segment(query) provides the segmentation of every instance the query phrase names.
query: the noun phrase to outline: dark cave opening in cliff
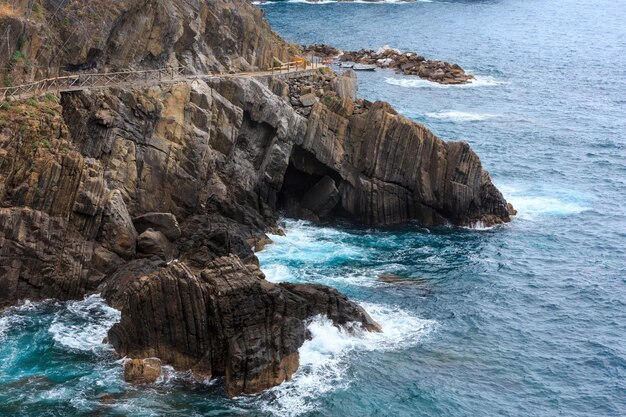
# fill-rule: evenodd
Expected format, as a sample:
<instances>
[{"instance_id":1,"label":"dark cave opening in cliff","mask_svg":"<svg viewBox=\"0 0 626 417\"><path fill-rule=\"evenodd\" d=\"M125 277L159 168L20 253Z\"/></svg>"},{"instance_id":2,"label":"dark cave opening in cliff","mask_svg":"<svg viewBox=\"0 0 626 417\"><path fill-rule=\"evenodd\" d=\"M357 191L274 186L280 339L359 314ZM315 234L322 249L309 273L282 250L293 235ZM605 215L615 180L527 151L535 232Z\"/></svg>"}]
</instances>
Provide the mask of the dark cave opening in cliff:
<instances>
[{"instance_id":1,"label":"dark cave opening in cliff","mask_svg":"<svg viewBox=\"0 0 626 417\"><path fill-rule=\"evenodd\" d=\"M341 207L338 189L342 180L339 174L319 161L315 155L299 146L294 146L284 178L282 187L278 195L277 208L287 216L317 221L325 218L341 216Z\"/></svg>"}]
</instances>

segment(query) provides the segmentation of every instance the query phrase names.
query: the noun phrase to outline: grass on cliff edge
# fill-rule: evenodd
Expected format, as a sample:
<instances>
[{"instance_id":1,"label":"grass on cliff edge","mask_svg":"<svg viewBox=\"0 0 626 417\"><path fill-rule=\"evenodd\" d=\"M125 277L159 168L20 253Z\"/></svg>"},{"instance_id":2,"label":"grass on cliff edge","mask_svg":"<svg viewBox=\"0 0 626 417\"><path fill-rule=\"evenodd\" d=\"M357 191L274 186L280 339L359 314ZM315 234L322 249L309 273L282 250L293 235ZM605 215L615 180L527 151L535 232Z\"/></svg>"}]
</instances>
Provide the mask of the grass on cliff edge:
<instances>
[{"instance_id":1,"label":"grass on cliff edge","mask_svg":"<svg viewBox=\"0 0 626 417\"><path fill-rule=\"evenodd\" d=\"M48 93L40 98L31 98L19 101L5 101L0 104L0 133L3 128L16 128L23 133L26 127L31 124L37 124L42 117L50 117L55 118L61 111L58 97L54 94Z\"/></svg>"}]
</instances>

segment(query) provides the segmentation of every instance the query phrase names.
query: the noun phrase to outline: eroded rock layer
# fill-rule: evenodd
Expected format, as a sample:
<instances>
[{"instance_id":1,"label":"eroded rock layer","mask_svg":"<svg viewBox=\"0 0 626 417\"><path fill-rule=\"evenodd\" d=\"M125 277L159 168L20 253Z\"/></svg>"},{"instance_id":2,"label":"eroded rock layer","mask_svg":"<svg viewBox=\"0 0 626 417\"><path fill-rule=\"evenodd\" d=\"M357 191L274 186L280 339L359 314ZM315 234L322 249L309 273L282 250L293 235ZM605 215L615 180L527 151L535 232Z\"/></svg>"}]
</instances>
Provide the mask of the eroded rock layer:
<instances>
[{"instance_id":1,"label":"eroded rock layer","mask_svg":"<svg viewBox=\"0 0 626 417\"><path fill-rule=\"evenodd\" d=\"M387 103L356 100L356 79L353 71L349 70L342 76L336 77L332 74L322 74L307 80L291 80L291 101L299 113L309 116L305 137L296 138L282 196L284 206L291 215L318 220L334 215L346 217L371 225L390 225L414 220L426 226L439 225L448 222L459 225L491 225L509 221L512 209L491 181L488 173L483 169L479 158L466 142L444 142L423 126L399 114ZM312 94L315 99L303 103L302 98Z\"/></svg>"},{"instance_id":2,"label":"eroded rock layer","mask_svg":"<svg viewBox=\"0 0 626 417\"><path fill-rule=\"evenodd\" d=\"M291 377L298 367L298 349L306 339L306 320L317 315L325 315L338 325L356 324L358 328L377 332L381 328L358 306L336 291L324 286L314 285L273 284L265 280L257 266L243 264L237 257L227 256L209 263L201 273L195 274L183 264L175 264L134 280L119 301L122 311L122 320L109 331L109 339L119 353L133 357L156 357L180 369L190 369L203 376L225 376L228 395L235 396L244 393L253 393L278 384Z\"/></svg>"},{"instance_id":3,"label":"eroded rock layer","mask_svg":"<svg viewBox=\"0 0 626 417\"><path fill-rule=\"evenodd\" d=\"M275 58L287 60L298 48L285 42L273 32L263 17L262 11L245 0L99 0L77 1L39 0L15 0L0 9L0 31L3 35L0 41L0 85L21 83L81 71L98 72L134 69L149 69L167 67L185 67L189 73L200 73L265 69L272 66Z\"/></svg>"}]
</instances>

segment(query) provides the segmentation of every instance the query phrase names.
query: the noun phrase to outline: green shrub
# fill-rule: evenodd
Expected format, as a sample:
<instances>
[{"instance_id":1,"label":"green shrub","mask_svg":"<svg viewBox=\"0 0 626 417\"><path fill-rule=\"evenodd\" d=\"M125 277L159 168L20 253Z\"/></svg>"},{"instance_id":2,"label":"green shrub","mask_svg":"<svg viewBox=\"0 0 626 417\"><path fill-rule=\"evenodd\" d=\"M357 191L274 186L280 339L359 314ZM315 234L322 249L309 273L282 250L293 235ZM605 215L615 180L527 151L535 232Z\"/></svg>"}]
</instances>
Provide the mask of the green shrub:
<instances>
[{"instance_id":1,"label":"green shrub","mask_svg":"<svg viewBox=\"0 0 626 417\"><path fill-rule=\"evenodd\" d=\"M26 100L26 104L27 104L34 107L38 107L38 101L34 98L30 98Z\"/></svg>"},{"instance_id":2,"label":"green shrub","mask_svg":"<svg viewBox=\"0 0 626 417\"><path fill-rule=\"evenodd\" d=\"M53 103L57 103L58 101L56 95L52 93L48 92L44 97L44 101L46 102Z\"/></svg>"},{"instance_id":3,"label":"green shrub","mask_svg":"<svg viewBox=\"0 0 626 417\"><path fill-rule=\"evenodd\" d=\"M16 63L20 61L25 61L25 58L23 52L20 50L16 50L12 55L10 60L11 60L12 63Z\"/></svg>"},{"instance_id":4,"label":"green shrub","mask_svg":"<svg viewBox=\"0 0 626 417\"><path fill-rule=\"evenodd\" d=\"M51 107L43 106L42 105L41 110L44 112L53 116L57 115L55 110L50 108Z\"/></svg>"}]
</instances>

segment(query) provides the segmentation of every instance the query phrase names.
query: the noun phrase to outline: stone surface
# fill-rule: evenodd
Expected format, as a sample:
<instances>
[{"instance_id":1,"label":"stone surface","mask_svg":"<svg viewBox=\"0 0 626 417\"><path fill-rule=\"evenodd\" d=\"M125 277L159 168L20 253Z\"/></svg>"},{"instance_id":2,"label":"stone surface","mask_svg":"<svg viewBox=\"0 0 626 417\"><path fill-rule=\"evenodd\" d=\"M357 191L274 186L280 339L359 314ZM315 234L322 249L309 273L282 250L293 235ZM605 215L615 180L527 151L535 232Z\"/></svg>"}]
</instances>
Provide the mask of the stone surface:
<instances>
[{"instance_id":1,"label":"stone surface","mask_svg":"<svg viewBox=\"0 0 626 417\"><path fill-rule=\"evenodd\" d=\"M372 50L346 51L341 55L340 60L353 62L361 64L375 65L382 68L387 68L394 69L399 73L418 76L425 79L442 84L465 84L470 82L475 78L472 74L468 74L457 64L451 64L444 61L432 60L428 60L414 52L401 52L400 50L388 47L383 47L376 51Z\"/></svg>"},{"instance_id":2,"label":"stone surface","mask_svg":"<svg viewBox=\"0 0 626 417\"><path fill-rule=\"evenodd\" d=\"M138 233L142 233L150 228L163 233L169 240L174 241L181 236L181 232L179 224L175 216L170 213L146 213L133 219L133 223Z\"/></svg>"},{"instance_id":3,"label":"stone surface","mask_svg":"<svg viewBox=\"0 0 626 417\"><path fill-rule=\"evenodd\" d=\"M340 195L333 179L328 176L325 176L304 194L301 203L302 207L314 213L318 216L322 218L328 215L336 206L340 199Z\"/></svg>"},{"instance_id":4,"label":"stone surface","mask_svg":"<svg viewBox=\"0 0 626 417\"><path fill-rule=\"evenodd\" d=\"M107 248L123 258L130 258L134 256L136 252L137 232L134 227L132 220L128 212L120 191L116 190L111 192L108 198L104 209L102 230L101 233L101 238Z\"/></svg>"},{"instance_id":5,"label":"stone surface","mask_svg":"<svg viewBox=\"0 0 626 417\"><path fill-rule=\"evenodd\" d=\"M301 95L299 99L301 105L305 107L310 107L314 105L318 100L315 94L311 93Z\"/></svg>"},{"instance_id":6,"label":"stone surface","mask_svg":"<svg viewBox=\"0 0 626 417\"><path fill-rule=\"evenodd\" d=\"M509 221L514 211L493 184L487 172L482 167L480 160L467 143L443 141L423 126L397 113L389 104L382 102L372 103L340 96L333 90L321 97L320 102L311 107L305 137L296 138L280 197L281 207L290 215L315 221L338 216L373 225L388 225L414 221L426 226L431 226L449 223L468 226L476 224L491 225ZM305 205L304 197L308 190L325 176L332 177L339 192L340 199L333 210L316 213L309 197ZM340 85L345 82L322 76L311 81L313 88L320 85ZM292 81L291 89L302 89L301 82ZM351 73L338 77L352 79Z\"/></svg>"},{"instance_id":7,"label":"stone surface","mask_svg":"<svg viewBox=\"0 0 626 417\"><path fill-rule=\"evenodd\" d=\"M150 384L156 382L161 375L161 361L157 358L147 358L145 359L129 359L124 362L124 377L125 381L135 384Z\"/></svg>"},{"instance_id":8,"label":"stone surface","mask_svg":"<svg viewBox=\"0 0 626 417\"><path fill-rule=\"evenodd\" d=\"M215 260L201 273L195 274L183 264L174 264L133 280L124 291L121 321L109 330L109 340L120 354L138 358L155 356L178 369L192 369L195 373L206 377L225 376L228 396L254 393L290 379L298 367L298 349L306 339L306 319L321 314L327 315L337 326L353 324L367 331L379 331L380 327L364 310L333 289L317 285L274 284L266 281L257 266L244 264L233 255Z\"/></svg>"},{"instance_id":9,"label":"stone surface","mask_svg":"<svg viewBox=\"0 0 626 417\"><path fill-rule=\"evenodd\" d=\"M148 229L138 236L138 252L142 255L154 255L166 261L170 261L174 258L176 251L175 249L167 238L162 232L151 229Z\"/></svg>"},{"instance_id":10,"label":"stone surface","mask_svg":"<svg viewBox=\"0 0 626 417\"><path fill-rule=\"evenodd\" d=\"M10 80L14 84L57 75L59 69L74 71L97 71L133 68L185 67L190 73L203 73L266 69L272 66L274 57L286 62L300 49L284 41L272 31L261 10L246 0L217 0L198 2L163 0L93 0L81 3L40 0L41 11L35 18L31 18L32 0L11 0L15 13L11 16L0 16L0 32L13 34L13 41L9 43L9 50L0 48L0 62L12 62L10 58L19 47L24 59L16 61L0 79L0 83ZM67 30L70 23L73 30ZM21 35L22 42L16 42ZM88 16L98 16L94 20Z\"/></svg>"}]
</instances>

